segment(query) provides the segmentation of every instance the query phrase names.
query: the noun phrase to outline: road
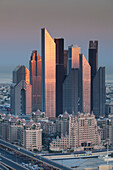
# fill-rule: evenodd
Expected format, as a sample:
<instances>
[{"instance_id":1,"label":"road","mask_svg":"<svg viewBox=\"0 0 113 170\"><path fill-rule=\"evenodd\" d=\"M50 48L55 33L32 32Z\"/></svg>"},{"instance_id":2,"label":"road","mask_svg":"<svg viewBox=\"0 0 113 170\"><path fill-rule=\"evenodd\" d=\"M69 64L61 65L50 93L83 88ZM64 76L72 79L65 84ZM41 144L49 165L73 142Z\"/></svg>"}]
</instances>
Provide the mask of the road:
<instances>
[{"instance_id":1,"label":"road","mask_svg":"<svg viewBox=\"0 0 113 170\"><path fill-rule=\"evenodd\" d=\"M61 169L70 170L71 168L64 166L55 162L41 156L33 153L33 152L28 151L25 149L18 147L20 146L13 145L5 141L0 139L0 144L1 144L7 147L17 151L18 152L20 152L22 154L32 158L38 161L43 162L43 163L48 165L49 166L57 169Z\"/></svg>"},{"instance_id":2,"label":"road","mask_svg":"<svg viewBox=\"0 0 113 170\"><path fill-rule=\"evenodd\" d=\"M18 170L20 169L21 170L27 170L27 168L23 167L15 162L1 155L0 156L0 160L1 158L0 162L6 165L10 168L15 170L19 169Z\"/></svg>"}]
</instances>

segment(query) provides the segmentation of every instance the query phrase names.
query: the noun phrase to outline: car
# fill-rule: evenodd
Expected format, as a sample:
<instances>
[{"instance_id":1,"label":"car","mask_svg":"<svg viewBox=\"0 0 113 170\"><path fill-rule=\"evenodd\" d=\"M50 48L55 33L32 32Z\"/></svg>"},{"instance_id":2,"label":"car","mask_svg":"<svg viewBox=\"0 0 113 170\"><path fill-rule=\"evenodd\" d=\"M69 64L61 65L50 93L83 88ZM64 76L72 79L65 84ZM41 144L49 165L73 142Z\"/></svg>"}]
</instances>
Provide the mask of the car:
<instances>
[{"instance_id":1,"label":"car","mask_svg":"<svg viewBox=\"0 0 113 170\"><path fill-rule=\"evenodd\" d=\"M20 150L20 147L16 148L19 150Z\"/></svg>"}]
</instances>

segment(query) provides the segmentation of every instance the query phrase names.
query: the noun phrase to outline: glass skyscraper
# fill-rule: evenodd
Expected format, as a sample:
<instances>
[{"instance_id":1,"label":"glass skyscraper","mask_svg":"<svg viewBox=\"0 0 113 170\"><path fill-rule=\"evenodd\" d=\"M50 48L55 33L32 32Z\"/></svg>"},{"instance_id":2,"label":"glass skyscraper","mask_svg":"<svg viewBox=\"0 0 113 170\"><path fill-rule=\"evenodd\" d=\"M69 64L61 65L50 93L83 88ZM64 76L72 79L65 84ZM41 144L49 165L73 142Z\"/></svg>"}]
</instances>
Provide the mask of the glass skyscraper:
<instances>
[{"instance_id":1,"label":"glass skyscraper","mask_svg":"<svg viewBox=\"0 0 113 170\"><path fill-rule=\"evenodd\" d=\"M52 118L56 117L56 45L53 38L52 38L48 32L45 28L42 28L41 31L42 47L41 45L42 55L42 111L44 111L45 112L47 117Z\"/></svg>"},{"instance_id":2,"label":"glass skyscraper","mask_svg":"<svg viewBox=\"0 0 113 170\"><path fill-rule=\"evenodd\" d=\"M69 45L68 52L68 74L71 70L71 68L79 68L79 61L80 47L79 47L76 45L71 45L70 47Z\"/></svg>"},{"instance_id":3,"label":"glass skyscraper","mask_svg":"<svg viewBox=\"0 0 113 170\"><path fill-rule=\"evenodd\" d=\"M91 97L91 68L88 62L83 54L80 54L79 63L80 68L78 69L80 69L79 72L80 73L79 76L80 80L79 78L79 92L80 102L79 100L80 106L79 104L80 109L79 107L80 112L86 113L90 113L90 105L91 99L90 101Z\"/></svg>"},{"instance_id":4,"label":"glass skyscraper","mask_svg":"<svg viewBox=\"0 0 113 170\"><path fill-rule=\"evenodd\" d=\"M91 41L89 43L89 63L91 67L91 111L93 111L93 80L95 76L98 69L98 41L93 41L95 42Z\"/></svg>"},{"instance_id":5,"label":"glass skyscraper","mask_svg":"<svg viewBox=\"0 0 113 170\"><path fill-rule=\"evenodd\" d=\"M42 109L41 106L41 101L42 103L41 98L41 72L42 72L41 68L42 70L41 65L42 67L41 63L42 65L41 60L41 58L38 53L37 51L33 51L31 57L29 64L30 72L30 82L32 86L32 110L35 111L38 109L42 110L40 109Z\"/></svg>"}]
</instances>

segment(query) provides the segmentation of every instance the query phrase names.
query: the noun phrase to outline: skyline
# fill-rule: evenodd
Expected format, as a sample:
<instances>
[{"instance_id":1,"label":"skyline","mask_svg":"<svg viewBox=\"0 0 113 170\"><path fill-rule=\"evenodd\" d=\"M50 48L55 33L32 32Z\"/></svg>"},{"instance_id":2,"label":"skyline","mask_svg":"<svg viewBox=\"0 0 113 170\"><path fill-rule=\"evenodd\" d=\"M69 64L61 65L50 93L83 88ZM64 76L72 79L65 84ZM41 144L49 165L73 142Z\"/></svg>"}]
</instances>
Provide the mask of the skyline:
<instances>
[{"instance_id":1,"label":"skyline","mask_svg":"<svg viewBox=\"0 0 113 170\"><path fill-rule=\"evenodd\" d=\"M85 55L88 61L88 45L90 40L99 40L99 56L98 54L99 62L99 66L105 66L106 70L107 80L113 79L113 59L112 55L113 33L112 29L113 27L113 17L112 19L113 11L113 1L111 0L106 1L104 0L95 1L85 0L82 3L82 0L63 0L59 1L51 0L31 0L18 1L12 0L1 0L0 3L0 39L0 75L0 83L6 74L7 75L5 79L6 81L10 75L10 77L8 81L11 80L12 72L17 65L24 65L28 68L30 56L32 51L37 50L41 55L41 28L46 27L53 38L59 37L64 38L64 45L66 50L71 44L76 44L81 47L81 52Z\"/></svg>"}]
</instances>

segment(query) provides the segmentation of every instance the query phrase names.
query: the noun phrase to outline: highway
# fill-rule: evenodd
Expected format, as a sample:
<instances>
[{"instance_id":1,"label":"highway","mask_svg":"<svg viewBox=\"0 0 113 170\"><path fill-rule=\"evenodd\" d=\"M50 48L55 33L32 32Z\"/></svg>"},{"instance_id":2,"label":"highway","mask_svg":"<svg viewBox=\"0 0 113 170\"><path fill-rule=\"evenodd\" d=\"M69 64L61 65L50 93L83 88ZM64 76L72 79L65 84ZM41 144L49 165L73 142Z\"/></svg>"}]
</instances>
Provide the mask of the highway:
<instances>
[{"instance_id":1,"label":"highway","mask_svg":"<svg viewBox=\"0 0 113 170\"><path fill-rule=\"evenodd\" d=\"M15 145L9 143L5 141L0 139L0 144L11 149L21 153L22 154L32 158L45 164L53 168L58 169L70 170L71 168L64 166L48 159L41 156L37 154L32 153L34 152L27 151L27 150Z\"/></svg>"},{"instance_id":2,"label":"highway","mask_svg":"<svg viewBox=\"0 0 113 170\"><path fill-rule=\"evenodd\" d=\"M1 155L0 156L0 160L1 158L0 162L6 165L8 165L6 166L12 169L17 170L18 169L19 170L19 169L23 170L27 170L27 168L23 167L15 162Z\"/></svg>"}]
</instances>

